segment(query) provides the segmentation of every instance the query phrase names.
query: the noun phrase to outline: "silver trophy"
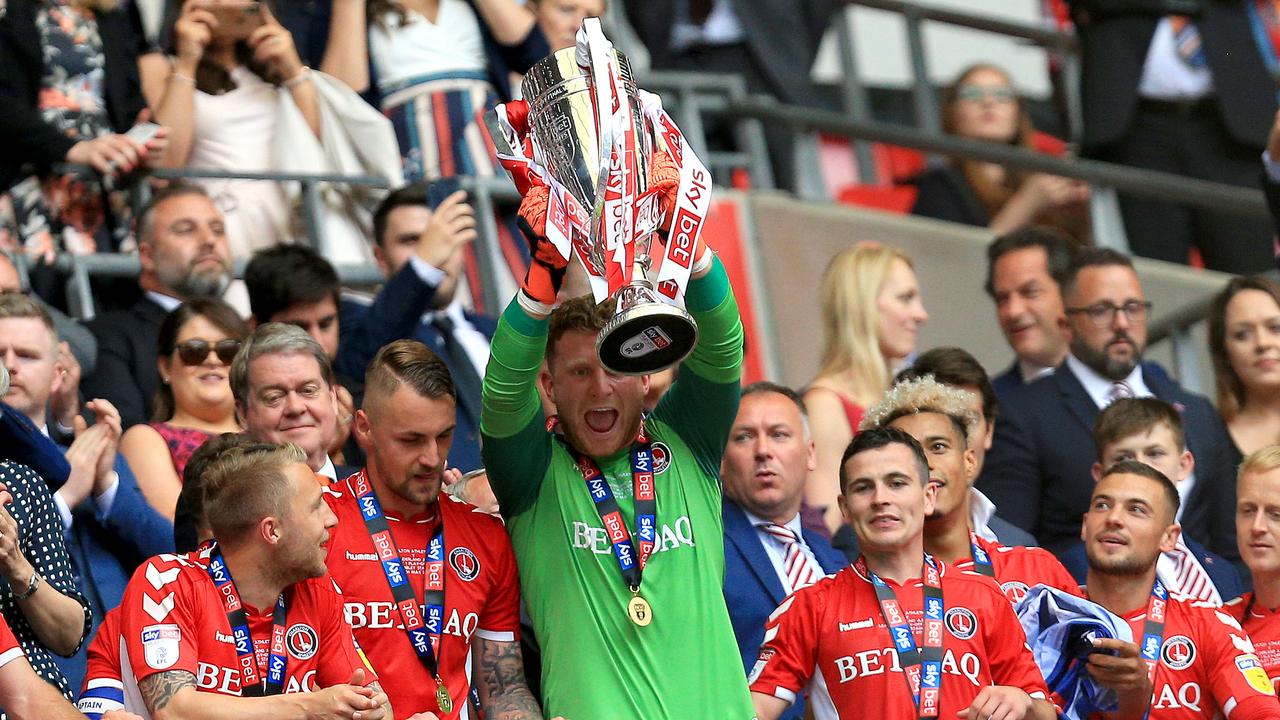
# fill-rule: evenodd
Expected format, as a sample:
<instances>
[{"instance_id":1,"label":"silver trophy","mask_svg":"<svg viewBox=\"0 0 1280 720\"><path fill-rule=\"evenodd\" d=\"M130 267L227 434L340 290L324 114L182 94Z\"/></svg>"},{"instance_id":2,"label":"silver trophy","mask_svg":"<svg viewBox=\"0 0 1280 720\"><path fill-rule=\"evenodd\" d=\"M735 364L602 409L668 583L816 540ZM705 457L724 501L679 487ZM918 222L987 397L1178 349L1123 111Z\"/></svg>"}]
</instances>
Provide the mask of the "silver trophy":
<instances>
[{"instance_id":1,"label":"silver trophy","mask_svg":"<svg viewBox=\"0 0 1280 720\"><path fill-rule=\"evenodd\" d=\"M596 78L591 68L580 65L576 47L558 51L538 62L526 75L521 87L529 108L528 123L535 147L540 148L542 166L591 214L590 229L584 238L577 229L572 241L589 273L597 277L605 274L605 249L601 224L607 221L604 194L609 161L594 102L597 83L608 79ZM603 366L614 372L631 375L649 374L677 364L691 352L697 340L697 324L685 310L658 299L650 273L652 236L666 219L657 217L656 205L635 224L638 230L631 266L623 268L625 284L615 292L616 314L598 334L596 349ZM607 51L617 65L622 82L617 99L630 103L635 124L629 151L634 154L639 192L647 190L649 165L655 145L654 134L643 112L626 55L611 48Z\"/></svg>"}]
</instances>

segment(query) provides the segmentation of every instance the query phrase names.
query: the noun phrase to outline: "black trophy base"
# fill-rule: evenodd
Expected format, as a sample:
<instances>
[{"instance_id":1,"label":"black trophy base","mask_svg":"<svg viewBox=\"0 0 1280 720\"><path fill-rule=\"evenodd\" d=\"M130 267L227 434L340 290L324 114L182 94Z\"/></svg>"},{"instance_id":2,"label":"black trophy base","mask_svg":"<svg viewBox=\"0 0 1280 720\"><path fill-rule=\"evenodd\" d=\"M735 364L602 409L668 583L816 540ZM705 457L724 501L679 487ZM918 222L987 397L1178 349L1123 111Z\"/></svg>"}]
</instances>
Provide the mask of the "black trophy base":
<instances>
[{"instance_id":1,"label":"black trophy base","mask_svg":"<svg viewBox=\"0 0 1280 720\"><path fill-rule=\"evenodd\" d=\"M680 308L659 302L636 305L615 315L599 333L596 345L597 354L605 368L617 374L630 375L645 375L660 371L677 364L689 354L696 344L698 332L697 324L689 314Z\"/></svg>"}]
</instances>

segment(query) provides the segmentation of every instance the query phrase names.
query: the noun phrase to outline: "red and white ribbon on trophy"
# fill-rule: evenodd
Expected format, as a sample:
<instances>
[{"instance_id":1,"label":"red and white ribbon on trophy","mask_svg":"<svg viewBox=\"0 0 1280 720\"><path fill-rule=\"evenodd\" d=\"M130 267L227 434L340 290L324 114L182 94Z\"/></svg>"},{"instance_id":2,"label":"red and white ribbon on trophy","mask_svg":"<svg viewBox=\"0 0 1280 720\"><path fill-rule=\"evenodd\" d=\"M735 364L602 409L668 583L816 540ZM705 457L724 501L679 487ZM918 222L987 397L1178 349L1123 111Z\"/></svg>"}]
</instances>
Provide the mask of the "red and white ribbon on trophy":
<instances>
[{"instance_id":1,"label":"red and white ribbon on trophy","mask_svg":"<svg viewBox=\"0 0 1280 720\"><path fill-rule=\"evenodd\" d=\"M711 196L711 176L663 107L659 96L638 90L644 127L653 139L655 150L665 152L678 172L679 182L674 201L661 199L655 190L639 191L641 169L635 150L639 144L634 136L637 125L610 42L604 36L597 21L589 18L578 35L577 59L580 66L590 67L594 78L593 101L601 166L596 190L600 211L595 216L543 167L542 152L529 129L527 104L519 100L494 108L501 137L492 137L498 158L523 196L534 185L545 185L549 192L546 214L546 236L566 260L576 255L586 270L596 302L603 302L631 279L638 243L660 229L665 231L665 248L654 290L670 304L679 304L693 266L696 242L709 211Z\"/></svg>"}]
</instances>

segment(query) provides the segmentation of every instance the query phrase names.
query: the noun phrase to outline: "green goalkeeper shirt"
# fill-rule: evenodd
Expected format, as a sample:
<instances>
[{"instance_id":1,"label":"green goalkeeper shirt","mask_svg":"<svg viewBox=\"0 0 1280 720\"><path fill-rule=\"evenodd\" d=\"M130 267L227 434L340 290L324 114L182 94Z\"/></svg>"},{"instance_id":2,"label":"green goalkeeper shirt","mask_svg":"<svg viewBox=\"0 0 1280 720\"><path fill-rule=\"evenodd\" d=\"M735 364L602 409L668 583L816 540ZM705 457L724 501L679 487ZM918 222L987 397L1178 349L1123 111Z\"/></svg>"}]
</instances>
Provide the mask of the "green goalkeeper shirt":
<instances>
[{"instance_id":1,"label":"green goalkeeper shirt","mask_svg":"<svg viewBox=\"0 0 1280 720\"><path fill-rule=\"evenodd\" d=\"M747 720L754 715L723 594L724 556L718 465L738 406L743 332L737 306L722 265L717 260L708 276L690 282L685 305L699 324L699 344L680 368L679 377L645 423L654 445L658 540L643 572L641 594L653 608L651 625L634 626L627 613L629 591L596 508L569 451L547 431L535 383L545 351L548 322L529 317L515 301L506 308L493 340L483 393L482 454L516 552L523 597L542 651L542 686L545 714L577 720ZM616 498L630 531L636 532L629 448L611 456L596 459Z\"/></svg>"}]
</instances>

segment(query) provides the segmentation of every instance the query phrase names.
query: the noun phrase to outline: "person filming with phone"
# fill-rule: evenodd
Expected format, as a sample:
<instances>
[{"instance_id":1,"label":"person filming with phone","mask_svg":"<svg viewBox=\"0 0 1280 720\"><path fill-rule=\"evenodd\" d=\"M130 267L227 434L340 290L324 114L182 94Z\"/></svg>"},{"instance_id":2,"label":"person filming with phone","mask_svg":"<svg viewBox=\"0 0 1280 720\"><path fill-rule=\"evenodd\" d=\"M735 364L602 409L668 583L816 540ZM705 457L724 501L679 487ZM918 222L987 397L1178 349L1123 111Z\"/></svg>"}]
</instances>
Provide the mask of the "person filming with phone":
<instances>
[{"instance_id":1,"label":"person filming with phone","mask_svg":"<svg viewBox=\"0 0 1280 720\"><path fill-rule=\"evenodd\" d=\"M0 241L23 248L31 258L50 260L60 249L79 254L120 250L129 238L128 207L122 192L103 193L94 181L99 178L113 181L153 162L164 149L165 131L148 122L150 113L138 88L133 39L124 5L120 0L10 0L0 6L0 132L8 141L0 152L0 199ZM72 172L50 171L54 163L70 163L90 167L97 178L81 170ZM137 125L141 134L129 133Z\"/></svg>"},{"instance_id":2,"label":"person filming with phone","mask_svg":"<svg viewBox=\"0 0 1280 720\"><path fill-rule=\"evenodd\" d=\"M250 172L330 172L381 175L399 185L399 158L390 124L347 88L304 65L289 31L278 22L267 3L236 0L185 0L173 25L169 58L155 52L142 57L139 62L143 90L161 122L172 128L163 166ZM233 256L246 259L254 250L291 240L293 229L291 189L282 183L239 179L200 180L223 212ZM366 242L350 243L327 222L335 262L372 262ZM342 155L360 158L343 167Z\"/></svg>"}]
</instances>

